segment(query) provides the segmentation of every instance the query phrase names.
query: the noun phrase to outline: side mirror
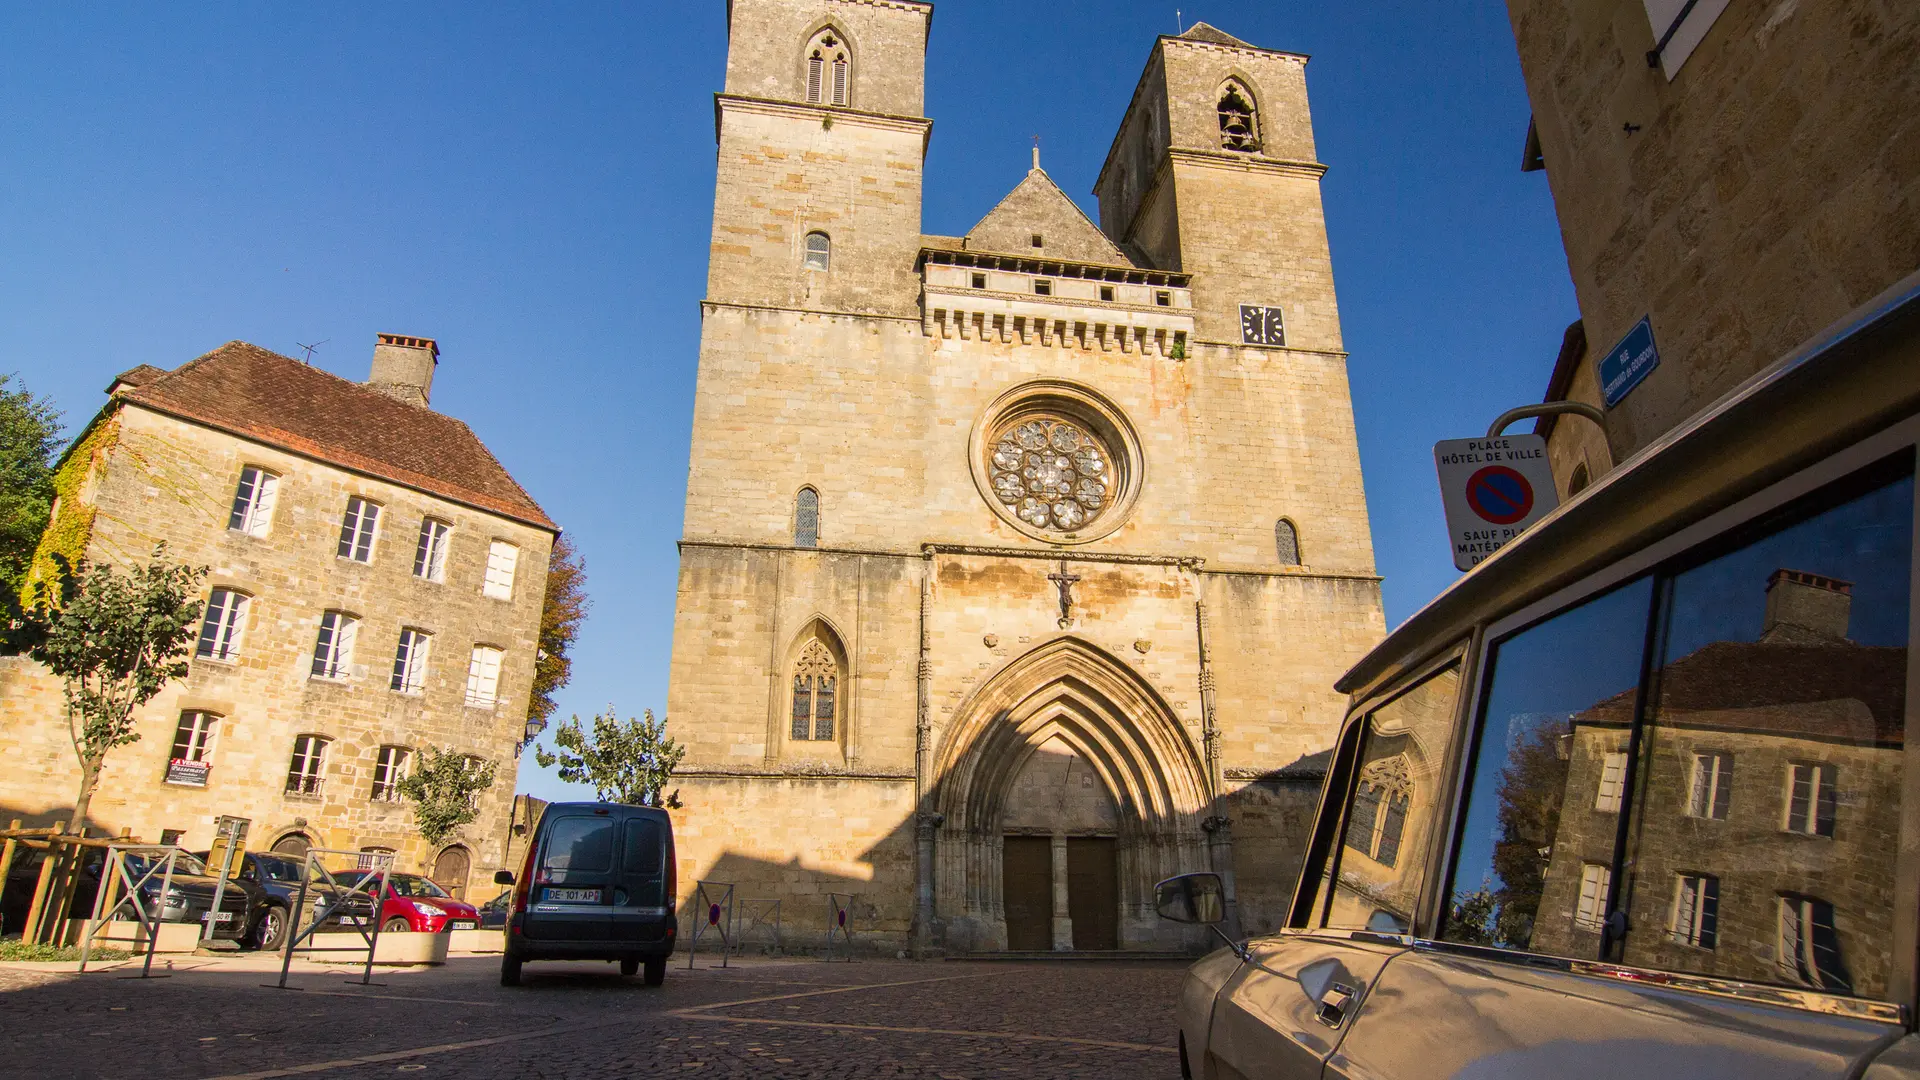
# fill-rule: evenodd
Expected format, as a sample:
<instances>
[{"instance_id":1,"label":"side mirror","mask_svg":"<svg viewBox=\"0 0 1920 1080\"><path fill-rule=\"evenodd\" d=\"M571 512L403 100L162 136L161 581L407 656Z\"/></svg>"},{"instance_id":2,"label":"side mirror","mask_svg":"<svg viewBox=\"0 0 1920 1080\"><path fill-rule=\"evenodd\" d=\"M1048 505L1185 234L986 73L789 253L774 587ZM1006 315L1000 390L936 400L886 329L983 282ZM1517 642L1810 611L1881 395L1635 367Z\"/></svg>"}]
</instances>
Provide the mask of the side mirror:
<instances>
[{"instance_id":1,"label":"side mirror","mask_svg":"<svg viewBox=\"0 0 1920 1080\"><path fill-rule=\"evenodd\" d=\"M504 869L497 870L494 876L494 883L499 885L508 886L515 884L515 878L512 872Z\"/></svg>"},{"instance_id":2,"label":"side mirror","mask_svg":"<svg viewBox=\"0 0 1920 1080\"><path fill-rule=\"evenodd\" d=\"M1183 923L1212 925L1225 921L1224 885L1218 874L1203 872L1176 876L1159 882L1155 887L1156 910L1161 918Z\"/></svg>"}]
</instances>

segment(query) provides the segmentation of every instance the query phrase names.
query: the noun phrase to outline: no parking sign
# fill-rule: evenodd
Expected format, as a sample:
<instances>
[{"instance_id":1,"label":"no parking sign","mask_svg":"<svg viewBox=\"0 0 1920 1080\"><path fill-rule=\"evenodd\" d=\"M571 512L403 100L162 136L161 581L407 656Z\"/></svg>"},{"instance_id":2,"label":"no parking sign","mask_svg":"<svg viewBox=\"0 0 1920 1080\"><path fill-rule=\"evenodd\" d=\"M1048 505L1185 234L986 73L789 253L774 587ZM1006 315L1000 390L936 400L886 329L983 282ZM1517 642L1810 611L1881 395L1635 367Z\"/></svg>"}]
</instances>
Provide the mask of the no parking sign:
<instances>
[{"instance_id":1,"label":"no parking sign","mask_svg":"<svg viewBox=\"0 0 1920 1080\"><path fill-rule=\"evenodd\" d=\"M1455 566L1465 571L1485 559L1557 506L1557 497L1543 437L1529 434L1440 441L1434 449Z\"/></svg>"}]
</instances>

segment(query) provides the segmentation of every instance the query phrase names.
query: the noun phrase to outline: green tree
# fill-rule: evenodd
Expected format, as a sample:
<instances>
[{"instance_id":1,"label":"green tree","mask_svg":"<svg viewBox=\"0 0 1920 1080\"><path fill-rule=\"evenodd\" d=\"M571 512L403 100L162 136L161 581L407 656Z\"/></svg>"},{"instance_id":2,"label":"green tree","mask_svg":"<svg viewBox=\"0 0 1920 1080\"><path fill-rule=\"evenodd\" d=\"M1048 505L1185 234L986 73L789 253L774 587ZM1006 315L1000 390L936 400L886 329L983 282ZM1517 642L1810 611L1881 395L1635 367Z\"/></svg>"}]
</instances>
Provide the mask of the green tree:
<instances>
[{"instance_id":1,"label":"green tree","mask_svg":"<svg viewBox=\"0 0 1920 1080\"><path fill-rule=\"evenodd\" d=\"M559 765L558 774L565 781L593 785L600 801L652 807L679 807L678 793L662 796L673 771L685 755L685 749L666 734L666 719L656 720L651 710L645 710L642 719L619 720L614 706L609 704L605 712L594 716L591 736L586 733L577 714L558 728L553 738L558 754L536 747L536 760L543 769Z\"/></svg>"},{"instance_id":2,"label":"green tree","mask_svg":"<svg viewBox=\"0 0 1920 1080\"><path fill-rule=\"evenodd\" d=\"M24 388L9 388L15 376L0 374L0 593L17 596L49 518L53 496L53 465L60 443L60 415L47 398L36 398Z\"/></svg>"},{"instance_id":3,"label":"green tree","mask_svg":"<svg viewBox=\"0 0 1920 1080\"><path fill-rule=\"evenodd\" d=\"M425 747L409 773L397 786L398 791L411 805L417 829L429 844L438 845L458 829L476 818L478 795L493 785L497 769L496 764L446 748Z\"/></svg>"},{"instance_id":4,"label":"green tree","mask_svg":"<svg viewBox=\"0 0 1920 1080\"><path fill-rule=\"evenodd\" d=\"M35 639L28 653L64 680L71 739L83 773L72 819L76 827L84 823L91 798L107 756L116 747L138 741L133 712L189 670L187 655L201 611L198 588L208 569L169 562L164 543L156 546L148 563L117 573L111 565L81 563L63 578L57 607L44 601L25 614Z\"/></svg>"},{"instance_id":5,"label":"green tree","mask_svg":"<svg viewBox=\"0 0 1920 1080\"><path fill-rule=\"evenodd\" d=\"M552 696L570 681L571 669L570 649L591 604L585 592L585 562L563 533L555 538L550 557L528 717L530 733L541 731L558 706Z\"/></svg>"}]
</instances>

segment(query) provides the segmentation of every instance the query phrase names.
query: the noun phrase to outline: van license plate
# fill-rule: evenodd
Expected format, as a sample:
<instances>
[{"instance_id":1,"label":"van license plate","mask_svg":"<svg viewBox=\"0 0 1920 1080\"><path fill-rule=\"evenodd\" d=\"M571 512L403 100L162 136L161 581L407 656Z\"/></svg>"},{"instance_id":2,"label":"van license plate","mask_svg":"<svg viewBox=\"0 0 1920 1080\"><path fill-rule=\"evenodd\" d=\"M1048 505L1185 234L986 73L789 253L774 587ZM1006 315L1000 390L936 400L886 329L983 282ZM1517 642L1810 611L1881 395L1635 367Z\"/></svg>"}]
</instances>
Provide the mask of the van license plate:
<instances>
[{"instance_id":1,"label":"van license plate","mask_svg":"<svg viewBox=\"0 0 1920 1080\"><path fill-rule=\"evenodd\" d=\"M579 889L549 888L545 891L545 899L549 901L562 902L589 903L596 903L600 900L601 890L597 889Z\"/></svg>"}]
</instances>

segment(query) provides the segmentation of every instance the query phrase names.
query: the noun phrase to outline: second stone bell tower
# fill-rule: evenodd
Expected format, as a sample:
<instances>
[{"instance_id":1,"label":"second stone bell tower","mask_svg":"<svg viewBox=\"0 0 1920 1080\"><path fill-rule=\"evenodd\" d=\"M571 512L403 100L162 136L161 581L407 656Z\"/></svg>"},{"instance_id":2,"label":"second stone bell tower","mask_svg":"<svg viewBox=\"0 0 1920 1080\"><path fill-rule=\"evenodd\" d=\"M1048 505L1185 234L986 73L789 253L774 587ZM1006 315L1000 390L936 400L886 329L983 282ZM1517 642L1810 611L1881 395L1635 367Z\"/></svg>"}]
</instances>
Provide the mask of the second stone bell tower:
<instances>
[{"instance_id":1,"label":"second stone bell tower","mask_svg":"<svg viewBox=\"0 0 1920 1080\"><path fill-rule=\"evenodd\" d=\"M726 84L716 99L718 171L708 288L709 301L898 315L916 312L918 280L913 263L920 246L922 166L931 122L923 116L924 62L932 4L886 0L731 0Z\"/></svg>"}]
</instances>

